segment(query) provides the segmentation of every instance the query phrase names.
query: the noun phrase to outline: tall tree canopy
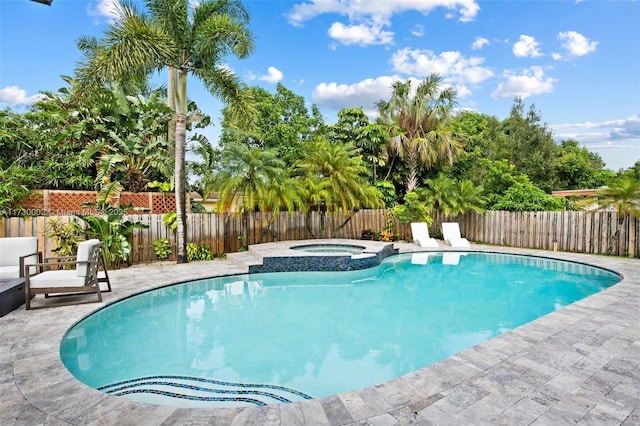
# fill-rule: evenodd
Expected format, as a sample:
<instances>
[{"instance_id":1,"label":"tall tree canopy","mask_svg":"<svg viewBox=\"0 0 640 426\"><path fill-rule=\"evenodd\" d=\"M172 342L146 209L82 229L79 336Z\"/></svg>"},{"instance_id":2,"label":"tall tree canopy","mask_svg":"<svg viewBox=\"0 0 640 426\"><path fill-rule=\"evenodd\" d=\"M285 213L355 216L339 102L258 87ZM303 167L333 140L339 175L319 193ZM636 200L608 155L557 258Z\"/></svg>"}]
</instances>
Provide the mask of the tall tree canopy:
<instances>
[{"instance_id":1,"label":"tall tree canopy","mask_svg":"<svg viewBox=\"0 0 640 426\"><path fill-rule=\"evenodd\" d=\"M503 132L507 137L502 145L497 147L499 158L508 159L510 163L515 165L518 172L527 174L533 184L548 192L557 186L557 181L554 171L554 162L556 147L551 131L541 121L541 115L532 104L526 114L523 100L517 97L508 118L503 121Z\"/></svg>"},{"instance_id":2,"label":"tall tree canopy","mask_svg":"<svg viewBox=\"0 0 640 426\"><path fill-rule=\"evenodd\" d=\"M305 104L304 97L297 95L279 82L273 94L263 88L254 86L250 88L257 114L256 119L252 127L246 131L239 131L234 124L234 120L230 106L223 109L222 130L219 144L223 147L230 143L241 142L250 147L254 147L275 149L288 168L302 155L304 143L310 141L315 137L321 135L325 126L321 113L316 105L312 105L310 113Z\"/></svg>"}]
</instances>

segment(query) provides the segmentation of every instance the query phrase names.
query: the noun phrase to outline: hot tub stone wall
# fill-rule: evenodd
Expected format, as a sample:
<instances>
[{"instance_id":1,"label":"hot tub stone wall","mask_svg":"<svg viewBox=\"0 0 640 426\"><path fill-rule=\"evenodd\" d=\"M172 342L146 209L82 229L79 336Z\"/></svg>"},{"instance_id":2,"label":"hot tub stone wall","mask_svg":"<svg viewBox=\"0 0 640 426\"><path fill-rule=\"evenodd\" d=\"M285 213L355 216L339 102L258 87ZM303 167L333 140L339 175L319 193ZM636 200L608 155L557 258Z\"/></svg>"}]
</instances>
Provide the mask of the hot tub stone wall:
<instances>
[{"instance_id":1,"label":"hot tub stone wall","mask_svg":"<svg viewBox=\"0 0 640 426\"><path fill-rule=\"evenodd\" d=\"M366 269L379 265L384 258L398 253L398 249L394 249L392 245L387 245L380 251L376 253L366 253L355 255L329 255L319 256L315 255L305 256L290 256L264 257L262 265L249 265L249 273L282 272L321 271L348 271Z\"/></svg>"}]
</instances>

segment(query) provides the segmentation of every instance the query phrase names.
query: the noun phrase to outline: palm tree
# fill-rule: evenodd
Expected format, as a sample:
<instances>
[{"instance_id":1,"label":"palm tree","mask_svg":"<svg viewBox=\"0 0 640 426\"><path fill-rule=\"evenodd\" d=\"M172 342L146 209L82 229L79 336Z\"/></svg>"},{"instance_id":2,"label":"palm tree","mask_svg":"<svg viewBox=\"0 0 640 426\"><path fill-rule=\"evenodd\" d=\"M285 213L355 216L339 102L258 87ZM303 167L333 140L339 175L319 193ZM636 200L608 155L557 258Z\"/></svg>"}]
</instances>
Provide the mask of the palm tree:
<instances>
[{"instance_id":1,"label":"palm tree","mask_svg":"<svg viewBox=\"0 0 640 426\"><path fill-rule=\"evenodd\" d=\"M306 156L297 163L296 171L305 203L307 216L314 209L326 208L330 212L353 212L366 207L374 208L383 206L381 193L367 181L367 170L363 163L358 149L352 143L338 144L333 144L322 138L318 138L312 142L307 144ZM350 215L336 231L346 225L353 215Z\"/></svg>"},{"instance_id":2,"label":"palm tree","mask_svg":"<svg viewBox=\"0 0 640 426\"><path fill-rule=\"evenodd\" d=\"M406 180L406 192L410 192L418 187L418 175L419 169L422 165L428 169L441 162L450 166L462 149L461 143L456 137L449 126L452 110L456 103L457 92L451 87L441 88L441 78L436 74L431 74L418 85L415 94L411 97L411 81L394 83L390 101L381 101L377 104L381 122L388 126L391 132L390 150L396 153L399 157L407 160L409 170Z\"/></svg>"},{"instance_id":3,"label":"palm tree","mask_svg":"<svg viewBox=\"0 0 640 426\"><path fill-rule=\"evenodd\" d=\"M222 153L222 171L217 177L219 191L218 212L227 212L234 206L238 207L243 215L248 212L259 210L269 218L264 226L258 242L261 242L279 212L285 209L292 212L301 205L301 199L288 173L283 160L279 158L277 149L262 149L258 147L249 148L245 143L233 142L226 145Z\"/></svg>"},{"instance_id":4,"label":"palm tree","mask_svg":"<svg viewBox=\"0 0 640 426\"><path fill-rule=\"evenodd\" d=\"M87 37L81 38L78 44L88 58L76 68L85 89L98 82L113 82L130 80L132 76L145 75L156 70L167 70L168 77L167 94L168 103L175 113L175 118L169 126L169 140L175 138L174 158L175 164L174 176L176 200L177 240L177 263L187 262L186 249L186 188L185 155L188 105L187 94L187 78L191 75L201 81L211 94L228 103L230 113L239 127L247 126L255 116L250 97L238 79L222 62L225 56L231 54L239 58L246 58L254 49L253 35L247 28L249 19L248 14L239 0L204 0L197 2L186 0L145 0L148 13L140 12L133 3L120 1L116 6L118 18L107 30L102 40Z\"/></svg>"},{"instance_id":5,"label":"palm tree","mask_svg":"<svg viewBox=\"0 0 640 426\"><path fill-rule=\"evenodd\" d=\"M453 216L464 213L469 210L479 213L484 212L485 199L482 194L482 187L476 186L469 180L454 181L443 173L439 173L435 179L429 179L425 181L427 187L418 189L419 195L426 203L439 211L446 216Z\"/></svg>"},{"instance_id":6,"label":"palm tree","mask_svg":"<svg viewBox=\"0 0 640 426\"><path fill-rule=\"evenodd\" d=\"M278 212L284 209L292 211L299 205L299 198L289 178L284 161L280 159L275 149L250 148L241 143L234 142L226 145L222 153L222 172L218 175L219 188L219 211L229 211L234 205L239 207L242 213L256 210Z\"/></svg>"},{"instance_id":7,"label":"palm tree","mask_svg":"<svg viewBox=\"0 0 640 426\"><path fill-rule=\"evenodd\" d=\"M601 209L614 208L617 213L618 221L615 234L608 247L607 254L613 253L618 243L623 226L628 218L636 217L640 217L640 181L629 176L622 176L611 181L608 185L598 189L597 193L580 204L584 206L589 205L596 205Z\"/></svg>"},{"instance_id":8,"label":"palm tree","mask_svg":"<svg viewBox=\"0 0 640 426\"><path fill-rule=\"evenodd\" d=\"M189 139L192 143L191 148L191 152L197 155L203 161L191 161L186 163L190 173L199 179L191 186L201 195L203 200L208 199L209 195L215 190L217 183L216 174L219 170L219 163L221 154L218 149L214 149L207 137L201 134L196 134Z\"/></svg>"}]
</instances>

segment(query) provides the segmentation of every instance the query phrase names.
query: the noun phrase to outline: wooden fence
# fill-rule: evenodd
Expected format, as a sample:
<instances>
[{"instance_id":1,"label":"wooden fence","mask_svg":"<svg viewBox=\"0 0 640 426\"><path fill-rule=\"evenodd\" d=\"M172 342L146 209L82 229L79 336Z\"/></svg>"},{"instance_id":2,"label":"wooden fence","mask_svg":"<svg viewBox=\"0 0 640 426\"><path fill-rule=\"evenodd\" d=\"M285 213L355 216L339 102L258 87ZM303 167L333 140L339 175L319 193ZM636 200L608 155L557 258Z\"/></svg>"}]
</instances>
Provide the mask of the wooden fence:
<instances>
[{"instance_id":1,"label":"wooden fence","mask_svg":"<svg viewBox=\"0 0 640 426\"><path fill-rule=\"evenodd\" d=\"M553 250L556 245L558 250L594 254L608 254L640 258L640 219L624 218L617 243L612 244L618 224L617 213L608 211L594 212L513 212L491 211L483 215L468 213L450 219L437 212L429 231L433 237L441 238L441 223L447 221L459 222L462 235L473 242L493 245ZM386 210L365 210L357 212L349 221L346 215L315 212L308 218L302 213L282 213L275 217L269 213L233 214L188 214L187 241L205 245L218 254L238 251L242 245L285 240L298 240L314 238L341 238L360 239L364 230L379 231L385 227L387 216ZM175 237L163 222L163 215L127 215L124 219L146 224L149 228L135 230L132 241L133 249L130 263L142 263L156 260L153 243L156 239L167 238L175 246ZM54 243L44 236L49 217L37 217L16 217L0 219L0 237L25 236L38 236L40 250L50 257ZM396 231L400 238L410 240L410 228L396 223ZM76 219L72 216L56 216L63 224ZM609 253L609 245L613 246L613 251Z\"/></svg>"}]
</instances>

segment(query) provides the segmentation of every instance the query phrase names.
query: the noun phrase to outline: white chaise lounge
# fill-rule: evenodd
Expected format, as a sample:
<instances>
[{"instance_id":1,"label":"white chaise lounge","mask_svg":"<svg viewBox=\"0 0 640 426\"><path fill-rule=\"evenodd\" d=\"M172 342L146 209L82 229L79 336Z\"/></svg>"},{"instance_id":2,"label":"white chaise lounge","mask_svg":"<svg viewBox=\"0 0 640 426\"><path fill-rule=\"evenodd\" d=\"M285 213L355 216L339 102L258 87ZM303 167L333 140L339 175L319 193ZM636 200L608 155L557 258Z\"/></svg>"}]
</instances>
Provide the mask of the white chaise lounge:
<instances>
[{"instance_id":1,"label":"white chaise lounge","mask_svg":"<svg viewBox=\"0 0 640 426\"><path fill-rule=\"evenodd\" d=\"M470 243L466 238L462 238L460 233L459 224L456 222L442 222L443 240L447 243L452 247L457 247L470 248Z\"/></svg>"},{"instance_id":2,"label":"white chaise lounge","mask_svg":"<svg viewBox=\"0 0 640 426\"><path fill-rule=\"evenodd\" d=\"M414 242L422 247L431 247L435 248L440 247L435 239L430 237L427 225L425 222L420 222L418 223L411 223L411 228L413 240Z\"/></svg>"}]
</instances>

